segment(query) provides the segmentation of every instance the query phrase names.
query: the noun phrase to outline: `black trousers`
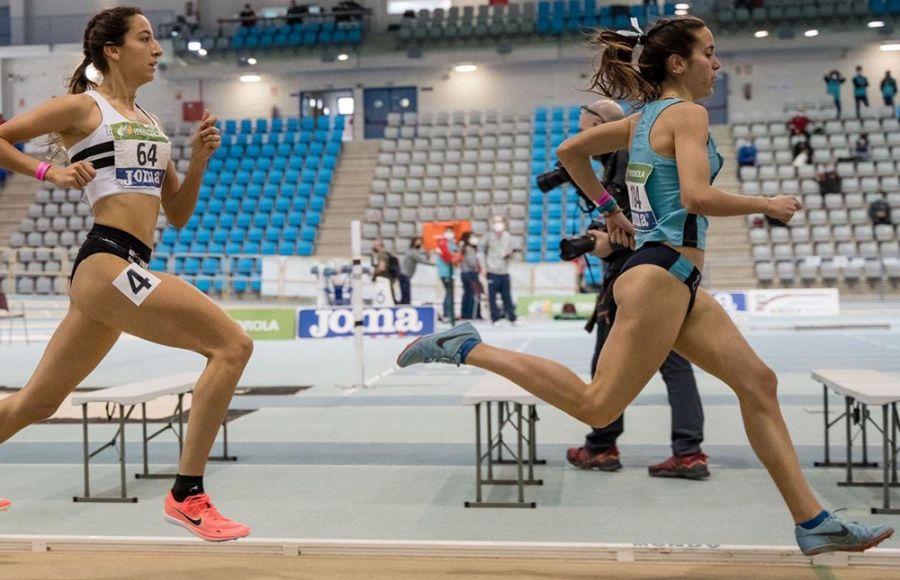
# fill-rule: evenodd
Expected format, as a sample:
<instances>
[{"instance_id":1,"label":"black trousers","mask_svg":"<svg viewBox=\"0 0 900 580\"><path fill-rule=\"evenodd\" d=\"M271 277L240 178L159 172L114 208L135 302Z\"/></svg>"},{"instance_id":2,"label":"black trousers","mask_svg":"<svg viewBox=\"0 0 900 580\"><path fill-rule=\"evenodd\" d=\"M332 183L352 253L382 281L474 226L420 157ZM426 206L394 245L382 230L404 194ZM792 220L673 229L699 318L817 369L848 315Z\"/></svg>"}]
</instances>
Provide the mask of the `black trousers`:
<instances>
[{"instance_id":1,"label":"black trousers","mask_svg":"<svg viewBox=\"0 0 900 580\"><path fill-rule=\"evenodd\" d=\"M398 281L400 289L400 299L398 304L411 304L411 283L410 278L402 274L398 274Z\"/></svg>"},{"instance_id":2,"label":"black trousers","mask_svg":"<svg viewBox=\"0 0 900 580\"><path fill-rule=\"evenodd\" d=\"M691 363L672 350L659 369L668 390L668 399L671 410L671 446L674 455L689 455L700 451L703 438L704 413ZM608 426L601 428L595 428L586 436L585 449L592 454L606 451L616 445L617 438L624 432L624 413ZM595 374L600 352L609 334L612 324L602 319L598 321L596 345L591 364L591 377Z\"/></svg>"}]
</instances>

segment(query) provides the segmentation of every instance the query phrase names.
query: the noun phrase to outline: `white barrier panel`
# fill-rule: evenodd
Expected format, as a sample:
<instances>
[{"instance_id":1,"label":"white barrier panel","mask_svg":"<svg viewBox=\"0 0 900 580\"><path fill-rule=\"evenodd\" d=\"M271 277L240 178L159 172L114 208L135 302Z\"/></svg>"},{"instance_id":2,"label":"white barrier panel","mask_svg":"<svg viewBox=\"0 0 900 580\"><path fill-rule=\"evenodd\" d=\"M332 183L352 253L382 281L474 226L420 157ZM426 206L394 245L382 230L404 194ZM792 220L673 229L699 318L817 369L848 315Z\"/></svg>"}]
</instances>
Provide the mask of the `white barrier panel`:
<instances>
[{"instance_id":1,"label":"white barrier panel","mask_svg":"<svg viewBox=\"0 0 900 580\"><path fill-rule=\"evenodd\" d=\"M319 293L319 287L317 278L311 271L313 266L319 264L320 260L303 257L268 256L263 258L262 268L261 291L262 296L283 297L299 297L316 299Z\"/></svg>"},{"instance_id":2,"label":"white barrier panel","mask_svg":"<svg viewBox=\"0 0 900 580\"><path fill-rule=\"evenodd\" d=\"M831 316L840 314L839 294L837 288L814 289L787 289L753 290L749 292L748 311L751 316L783 316L787 315L816 316Z\"/></svg>"}]
</instances>

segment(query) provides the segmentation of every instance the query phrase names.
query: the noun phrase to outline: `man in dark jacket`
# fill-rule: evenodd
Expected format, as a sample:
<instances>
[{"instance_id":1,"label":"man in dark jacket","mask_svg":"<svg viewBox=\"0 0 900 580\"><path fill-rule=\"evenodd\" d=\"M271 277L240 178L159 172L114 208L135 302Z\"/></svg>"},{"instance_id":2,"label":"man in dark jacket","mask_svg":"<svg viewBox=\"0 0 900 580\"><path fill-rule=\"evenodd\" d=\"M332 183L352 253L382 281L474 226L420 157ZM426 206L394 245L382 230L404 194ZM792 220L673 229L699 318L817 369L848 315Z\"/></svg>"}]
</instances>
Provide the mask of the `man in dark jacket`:
<instances>
[{"instance_id":1,"label":"man in dark jacket","mask_svg":"<svg viewBox=\"0 0 900 580\"><path fill-rule=\"evenodd\" d=\"M709 476L708 459L699 446L703 438L703 411L691 364L673 350L665 360L660 370L667 388L672 415L672 444L673 456L659 464L649 466L650 476L701 479ZM604 260L604 276L593 319L588 324L588 332L596 325L597 333L595 349L591 363L591 374L596 373L600 353L615 319L616 306L613 295L613 285L623 266L633 253L629 248L612 245L605 231L598 229L588 231L597 240L593 254ZM622 467L616 442L624 430L624 415L606 427L595 428L586 437L584 446L567 450L567 460L574 466L585 470L616 471ZM630 215L625 176L628 159L628 150L622 150L599 157L603 167L602 184L626 213ZM580 126L582 131L604 123L624 119L624 112L618 104L608 99L602 99L588 107L582 107Z\"/></svg>"}]
</instances>

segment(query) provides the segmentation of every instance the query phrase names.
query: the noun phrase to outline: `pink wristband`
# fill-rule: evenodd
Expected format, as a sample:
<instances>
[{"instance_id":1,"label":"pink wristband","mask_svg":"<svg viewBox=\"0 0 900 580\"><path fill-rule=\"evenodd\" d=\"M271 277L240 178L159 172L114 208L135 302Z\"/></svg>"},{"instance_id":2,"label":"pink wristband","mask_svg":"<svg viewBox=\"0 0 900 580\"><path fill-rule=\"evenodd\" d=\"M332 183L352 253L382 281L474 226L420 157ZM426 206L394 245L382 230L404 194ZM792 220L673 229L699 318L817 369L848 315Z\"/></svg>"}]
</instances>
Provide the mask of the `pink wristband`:
<instances>
[{"instance_id":1,"label":"pink wristband","mask_svg":"<svg viewBox=\"0 0 900 580\"><path fill-rule=\"evenodd\" d=\"M594 202L598 207L604 205L609 202L612 197L609 192L604 190L603 194Z\"/></svg>"},{"instance_id":2,"label":"pink wristband","mask_svg":"<svg viewBox=\"0 0 900 580\"><path fill-rule=\"evenodd\" d=\"M44 181L47 173L51 167L51 164L47 162L43 162L38 165L35 171L34 175L36 179L40 181Z\"/></svg>"}]
</instances>

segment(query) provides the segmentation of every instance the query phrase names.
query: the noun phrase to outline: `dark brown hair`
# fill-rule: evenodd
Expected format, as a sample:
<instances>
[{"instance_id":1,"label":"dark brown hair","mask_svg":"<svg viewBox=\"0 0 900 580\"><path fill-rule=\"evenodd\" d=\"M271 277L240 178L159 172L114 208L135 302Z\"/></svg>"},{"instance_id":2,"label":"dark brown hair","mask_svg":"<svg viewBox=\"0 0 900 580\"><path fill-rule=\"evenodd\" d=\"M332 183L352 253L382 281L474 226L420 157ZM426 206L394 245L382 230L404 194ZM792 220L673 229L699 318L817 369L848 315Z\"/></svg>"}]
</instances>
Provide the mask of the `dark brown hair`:
<instances>
[{"instance_id":1,"label":"dark brown hair","mask_svg":"<svg viewBox=\"0 0 900 580\"><path fill-rule=\"evenodd\" d=\"M642 35L624 35L612 30L600 30L591 38L591 44L600 50L598 56L600 63L592 79L589 90L616 100L629 100L641 105L659 98L662 84L668 76L667 60L673 53L689 59L697 41L696 32L707 26L704 21L694 15L659 19ZM640 38L642 48L637 64L633 64L633 55Z\"/></svg>"},{"instance_id":2,"label":"dark brown hair","mask_svg":"<svg viewBox=\"0 0 900 580\"><path fill-rule=\"evenodd\" d=\"M68 80L68 94L79 94L95 88L96 84L88 78L86 72L89 65L93 64L96 69L102 73L108 73L109 65L104 52L104 48L108 43L120 47L124 42L124 38L130 28L130 18L138 14L143 14L140 8L134 7L116 7L99 12L88 23L83 34L83 52L84 58ZM64 147L60 136L54 132L47 136L48 153L46 158L51 161L63 160L64 156Z\"/></svg>"},{"instance_id":3,"label":"dark brown hair","mask_svg":"<svg viewBox=\"0 0 900 580\"><path fill-rule=\"evenodd\" d=\"M84 58L80 65L76 68L68 82L69 94L79 94L96 87L96 84L87 77L87 67L91 64L102 73L108 73L109 65L104 52L104 47L108 45L121 46L130 27L130 20L134 15L143 14L140 8L134 7L116 7L101 11L88 22L83 35L83 50Z\"/></svg>"}]
</instances>

